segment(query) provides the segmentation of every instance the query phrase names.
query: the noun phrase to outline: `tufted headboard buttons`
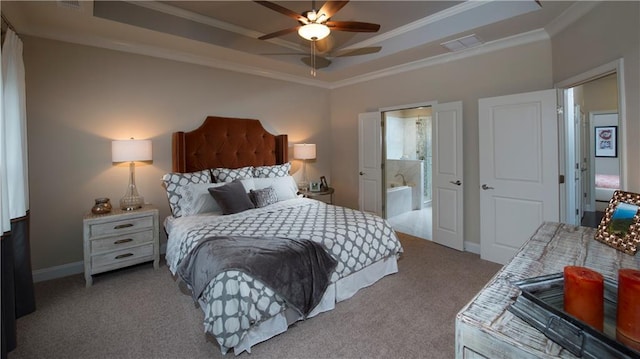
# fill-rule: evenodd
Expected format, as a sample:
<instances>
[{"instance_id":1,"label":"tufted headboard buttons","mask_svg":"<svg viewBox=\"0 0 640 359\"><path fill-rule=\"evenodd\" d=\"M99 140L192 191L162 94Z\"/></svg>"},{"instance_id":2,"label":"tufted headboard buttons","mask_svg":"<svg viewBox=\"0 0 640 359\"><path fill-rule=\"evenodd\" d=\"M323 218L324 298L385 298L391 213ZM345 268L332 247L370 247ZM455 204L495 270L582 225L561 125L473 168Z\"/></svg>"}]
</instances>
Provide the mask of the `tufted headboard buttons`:
<instances>
[{"instance_id":1,"label":"tufted headboard buttons","mask_svg":"<svg viewBox=\"0 0 640 359\"><path fill-rule=\"evenodd\" d=\"M219 167L230 168L238 168L248 166L262 166L282 164L288 161L288 140L287 135L274 135L266 131L262 126L259 120L208 116L201 126L191 132L174 132L172 138L173 172L192 172Z\"/></svg>"}]
</instances>

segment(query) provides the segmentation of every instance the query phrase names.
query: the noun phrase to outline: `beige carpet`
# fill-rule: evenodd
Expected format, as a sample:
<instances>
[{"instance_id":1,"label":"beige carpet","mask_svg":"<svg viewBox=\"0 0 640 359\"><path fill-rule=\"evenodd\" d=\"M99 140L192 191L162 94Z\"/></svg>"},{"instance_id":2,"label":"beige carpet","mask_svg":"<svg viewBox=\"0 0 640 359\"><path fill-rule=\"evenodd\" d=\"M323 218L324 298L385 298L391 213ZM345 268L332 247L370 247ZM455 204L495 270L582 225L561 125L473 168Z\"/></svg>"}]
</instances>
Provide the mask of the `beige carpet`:
<instances>
[{"instance_id":1,"label":"beige carpet","mask_svg":"<svg viewBox=\"0 0 640 359\"><path fill-rule=\"evenodd\" d=\"M295 325L286 332L254 347L251 355L244 353L239 357L271 358L454 358L454 316L498 270L501 266L480 259L477 255L460 252L423 240L400 234L405 253L399 263L399 273L384 278L373 286L362 290L349 300L337 304L336 309ZM93 288L85 288L83 275L78 275L36 284L36 312L18 320L18 348L9 354L9 359L28 358L223 358L216 343L203 332L203 311L195 307L190 297L182 293L165 265L154 271L151 264L143 265L95 276ZM225 357L234 358L232 352Z\"/></svg>"}]
</instances>

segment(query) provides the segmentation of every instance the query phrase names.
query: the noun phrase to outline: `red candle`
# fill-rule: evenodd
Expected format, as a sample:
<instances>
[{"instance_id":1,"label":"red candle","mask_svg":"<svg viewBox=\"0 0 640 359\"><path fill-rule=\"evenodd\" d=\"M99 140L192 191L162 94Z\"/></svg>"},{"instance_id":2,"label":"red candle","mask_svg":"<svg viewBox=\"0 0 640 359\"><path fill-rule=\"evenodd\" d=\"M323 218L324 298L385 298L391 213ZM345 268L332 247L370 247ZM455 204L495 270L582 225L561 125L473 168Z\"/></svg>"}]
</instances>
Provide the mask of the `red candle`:
<instances>
[{"instance_id":1,"label":"red candle","mask_svg":"<svg viewBox=\"0 0 640 359\"><path fill-rule=\"evenodd\" d=\"M604 316L604 278L600 273L584 267L572 266L566 266L564 269L564 311L589 325L601 331L603 330Z\"/></svg>"},{"instance_id":2,"label":"red candle","mask_svg":"<svg viewBox=\"0 0 640 359\"><path fill-rule=\"evenodd\" d=\"M620 269L618 275L618 289L617 312L617 329L616 331L618 340L635 349L640 351L640 271L633 269Z\"/></svg>"}]
</instances>

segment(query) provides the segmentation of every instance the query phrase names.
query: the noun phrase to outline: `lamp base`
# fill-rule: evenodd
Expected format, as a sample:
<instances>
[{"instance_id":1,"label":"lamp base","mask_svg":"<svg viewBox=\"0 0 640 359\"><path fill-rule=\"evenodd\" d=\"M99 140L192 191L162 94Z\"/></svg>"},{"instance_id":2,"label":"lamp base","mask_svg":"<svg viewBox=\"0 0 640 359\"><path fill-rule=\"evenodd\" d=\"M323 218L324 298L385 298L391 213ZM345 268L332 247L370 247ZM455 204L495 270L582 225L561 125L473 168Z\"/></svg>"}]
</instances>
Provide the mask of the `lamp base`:
<instances>
[{"instance_id":1,"label":"lamp base","mask_svg":"<svg viewBox=\"0 0 640 359\"><path fill-rule=\"evenodd\" d=\"M137 190L135 183L135 166L133 161L131 161L129 166L130 172L129 178L129 182L126 193L120 200L120 209L127 211L135 210L141 208L144 204L144 197L140 196Z\"/></svg>"},{"instance_id":2,"label":"lamp base","mask_svg":"<svg viewBox=\"0 0 640 359\"><path fill-rule=\"evenodd\" d=\"M120 199L120 207L122 210L129 211L139 209L143 207L144 203L144 198L141 196L125 196Z\"/></svg>"}]
</instances>

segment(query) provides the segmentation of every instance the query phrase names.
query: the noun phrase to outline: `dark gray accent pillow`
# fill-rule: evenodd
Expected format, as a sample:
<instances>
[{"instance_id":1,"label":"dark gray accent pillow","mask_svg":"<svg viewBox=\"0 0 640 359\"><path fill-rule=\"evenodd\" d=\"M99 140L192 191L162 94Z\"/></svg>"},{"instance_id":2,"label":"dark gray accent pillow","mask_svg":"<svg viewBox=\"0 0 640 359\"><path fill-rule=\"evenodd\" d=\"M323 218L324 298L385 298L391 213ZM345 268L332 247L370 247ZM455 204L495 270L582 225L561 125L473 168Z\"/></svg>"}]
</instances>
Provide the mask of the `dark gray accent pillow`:
<instances>
[{"instance_id":1,"label":"dark gray accent pillow","mask_svg":"<svg viewBox=\"0 0 640 359\"><path fill-rule=\"evenodd\" d=\"M250 190L249 195L252 202L256 208L260 208L277 202L278 200L275 189L271 186L265 188L256 190Z\"/></svg>"},{"instance_id":2,"label":"dark gray accent pillow","mask_svg":"<svg viewBox=\"0 0 640 359\"><path fill-rule=\"evenodd\" d=\"M234 181L220 187L208 188L208 190L220 207L224 215L232 214L255 208L244 187L240 181Z\"/></svg>"}]
</instances>

